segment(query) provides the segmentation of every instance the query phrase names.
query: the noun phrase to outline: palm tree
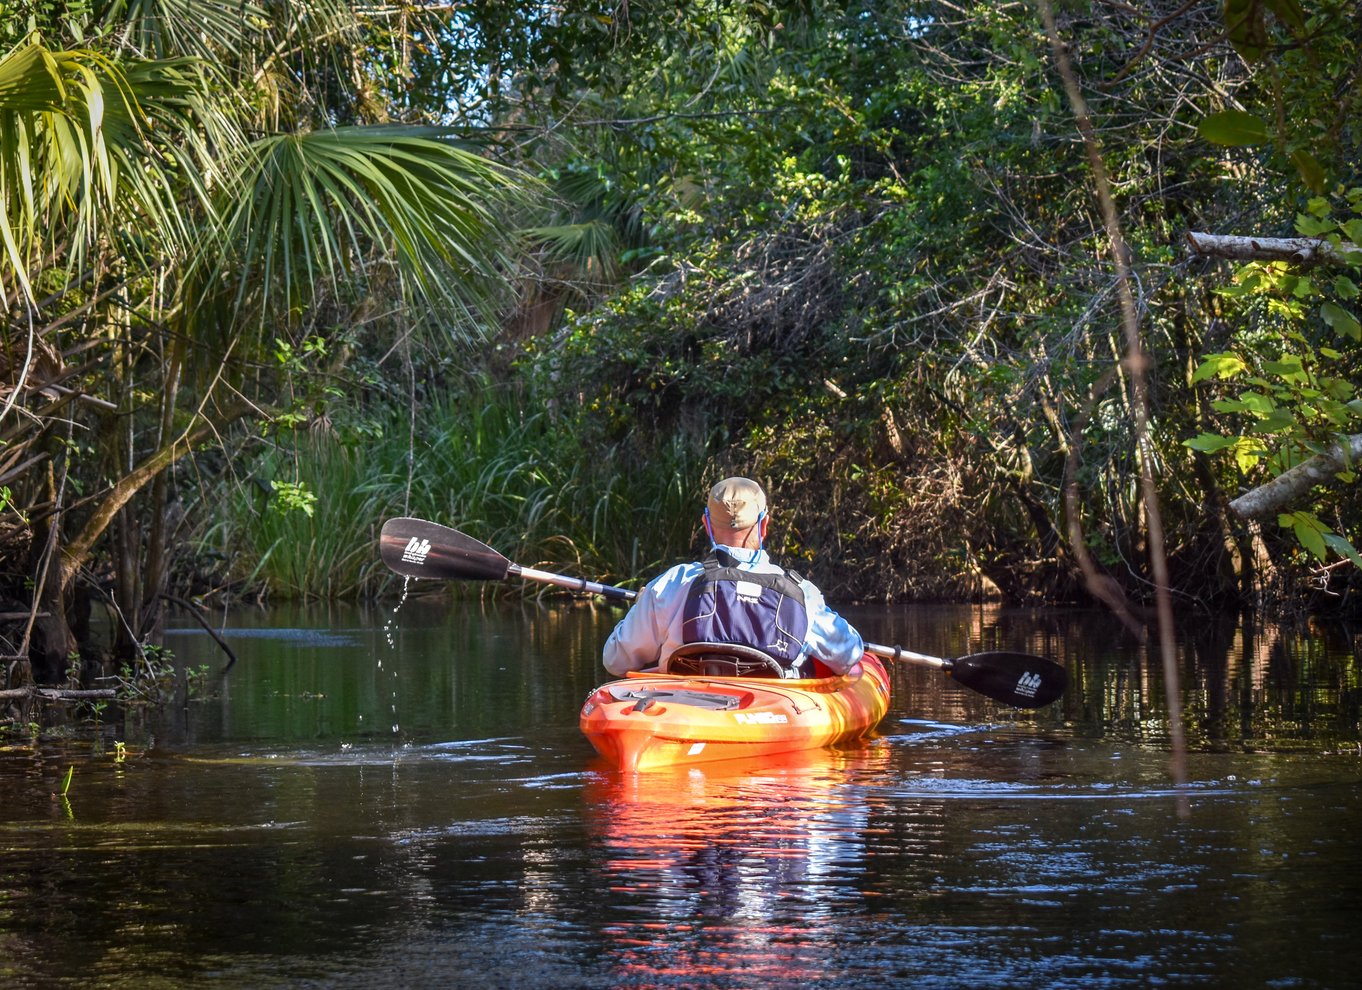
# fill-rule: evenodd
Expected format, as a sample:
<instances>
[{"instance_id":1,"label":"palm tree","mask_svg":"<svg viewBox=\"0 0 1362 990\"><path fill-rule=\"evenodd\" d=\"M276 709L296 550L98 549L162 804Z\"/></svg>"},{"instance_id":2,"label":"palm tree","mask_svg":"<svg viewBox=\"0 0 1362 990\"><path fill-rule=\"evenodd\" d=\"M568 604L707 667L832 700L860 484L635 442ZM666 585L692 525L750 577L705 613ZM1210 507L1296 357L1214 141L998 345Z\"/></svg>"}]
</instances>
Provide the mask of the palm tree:
<instances>
[{"instance_id":1,"label":"palm tree","mask_svg":"<svg viewBox=\"0 0 1362 990\"><path fill-rule=\"evenodd\" d=\"M289 0L256 6L229 0L109 0L89 14L60 14L0 55L0 300L6 314L0 364L1 597L28 605L28 618L8 636L11 654L30 655L36 680L57 680L82 637L66 614L74 587L89 588L110 600L123 653L132 652L157 624L175 511L167 467L239 421L269 419L274 396L261 369L269 349L299 331L317 301L355 306L383 297L469 334L495 309L509 285L503 215L533 187L460 144L448 128L375 123L332 126L365 102L338 80L361 78L372 55L366 24L340 0ZM89 573L96 545L109 547L107 571ZM59 47L45 38L98 37L96 45Z\"/></svg>"}]
</instances>

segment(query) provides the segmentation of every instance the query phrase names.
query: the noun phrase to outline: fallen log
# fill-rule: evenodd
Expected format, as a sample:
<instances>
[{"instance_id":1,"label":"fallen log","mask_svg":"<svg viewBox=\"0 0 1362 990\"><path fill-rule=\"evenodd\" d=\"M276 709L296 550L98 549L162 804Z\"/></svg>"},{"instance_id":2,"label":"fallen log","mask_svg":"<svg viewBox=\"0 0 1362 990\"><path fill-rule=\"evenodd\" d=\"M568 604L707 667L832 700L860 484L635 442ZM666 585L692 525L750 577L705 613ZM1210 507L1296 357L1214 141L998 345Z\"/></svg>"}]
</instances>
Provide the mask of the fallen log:
<instances>
[{"instance_id":1,"label":"fallen log","mask_svg":"<svg viewBox=\"0 0 1362 990\"><path fill-rule=\"evenodd\" d=\"M117 692L113 689L64 689L47 687L29 686L25 687L0 690L0 700L7 700L38 697L49 701L80 701L96 699L114 699Z\"/></svg>"}]
</instances>

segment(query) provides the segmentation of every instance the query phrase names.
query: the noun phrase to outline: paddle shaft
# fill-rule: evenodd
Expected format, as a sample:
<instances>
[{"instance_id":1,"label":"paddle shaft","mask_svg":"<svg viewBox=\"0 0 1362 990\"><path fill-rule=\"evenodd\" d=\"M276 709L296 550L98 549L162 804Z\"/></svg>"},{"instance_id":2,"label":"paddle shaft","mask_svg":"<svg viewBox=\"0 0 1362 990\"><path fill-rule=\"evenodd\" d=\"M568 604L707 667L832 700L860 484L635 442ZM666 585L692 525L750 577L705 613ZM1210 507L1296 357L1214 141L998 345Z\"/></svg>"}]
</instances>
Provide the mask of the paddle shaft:
<instances>
[{"instance_id":1,"label":"paddle shaft","mask_svg":"<svg viewBox=\"0 0 1362 990\"><path fill-rule=\"evenodd\" d=\"M524 579L627 601L634 601L638 595L636 591L576 578L510 563L508 569L508 576L518 576Z\"/></svg>"},{"instance_id":2,"label":"paddle shaft","mask_svg":"<svg viewBox=\"0 0 1362 990\"><path fill-rule=\"evenodd\" d=\"M524 579L627 601L634 601L639 596L636 591L554 573L511 563L508 569L508 576L517 576ZM905 662L948 671L953 664L950 660L914 652L898 647L865 642L865 650L875 655L898 662Z\"/></svg>"},{"instance_id":3,"label":"paddle shaft","mask_svg":"<svg viewBox=\"0 0 1362 990\"><path fill-rule=\"evenodd\" d=\"M1062 696L1068 677L1063 668L1048 659L1032 655L1000 652L976 654L950 659L913 652L896 645L890 646L867 642L865 648L867 652L896 663L906 663L933 669L945 674L963 686L1001 702L1023 708L1041 708ZM508 562L507 575L601 595L625 601L634 601L639 593L630 590L557 574Z\"/></svg>"},{"instance_id":4,"label":"paddle shaft","mask_svg":"<svg viewBox=\"0 0 1362 990\"><path fill-rule=\"evenodd\" d=\"M866 651L883 658L898 661L903 661L942 670L949 670L953 664L951 660L913 652L898 646L886 646L874 643L866 642L865 647Z\"/></svg>"},{"instance_id":5,"label":"paddle shaft","mask_svg":"<svg viewBox=\"0 0 1362 990\"><path fill-rule=\"evenodd\" d=\"M458 531L426 520L404 517L385 522L380 539L380 556L391 569L403 576L434 579L503 580L514 577L625 601L635 601L639 592L516 564L489 546ZM1068 681L1064 668L1048 659L1028 654L992 652L947 659L913 652L899 647L868 643L865 650L881 658L937 669L964 686L1002 702L1025 708L1041 707L1060 698Z\"/></svg>"}]
</instances>

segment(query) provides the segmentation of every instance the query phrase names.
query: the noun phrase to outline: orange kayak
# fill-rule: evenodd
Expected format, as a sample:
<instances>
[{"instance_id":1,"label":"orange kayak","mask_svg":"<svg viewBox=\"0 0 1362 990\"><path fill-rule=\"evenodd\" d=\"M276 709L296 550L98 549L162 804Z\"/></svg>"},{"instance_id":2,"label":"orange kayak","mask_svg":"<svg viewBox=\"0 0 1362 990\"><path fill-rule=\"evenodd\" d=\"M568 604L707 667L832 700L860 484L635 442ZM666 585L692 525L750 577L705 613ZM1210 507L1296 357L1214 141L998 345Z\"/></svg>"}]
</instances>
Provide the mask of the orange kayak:
<instances>
[{"instance_id":1,"label":"orange kayak","mask_svg":"<svg viewBox=\"0 0 1362 990\"><path fill-rule=\"evenodd\" d=\"M880 660L868 653L844 675L805 679L698 676L637 672L598 687L587 699L580 714L580 729L604 759L623 770L634 771L800 751L853 741L868 735L888 712L891 684Z\"/></svg>"}]
</instances>

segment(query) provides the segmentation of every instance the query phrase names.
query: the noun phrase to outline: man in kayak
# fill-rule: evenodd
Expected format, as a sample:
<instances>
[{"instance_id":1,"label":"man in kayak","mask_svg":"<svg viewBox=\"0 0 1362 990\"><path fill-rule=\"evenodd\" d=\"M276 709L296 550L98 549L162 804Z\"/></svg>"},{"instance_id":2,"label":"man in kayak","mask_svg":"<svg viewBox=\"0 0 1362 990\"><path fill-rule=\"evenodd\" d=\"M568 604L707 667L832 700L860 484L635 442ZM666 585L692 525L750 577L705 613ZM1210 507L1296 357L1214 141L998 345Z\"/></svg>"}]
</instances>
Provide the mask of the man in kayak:
<instances>
[{"instance_id":1,"label":"man in kayak","mask_svg":"<svg viewBox=\"0 0 1362 990\"><path fill-rule=\"evenodd\" d=\"M763 545L769 521L765 493L755 481L733 476L712 487L702 519L713 548L704 560L674 566L649 582L608 639L603 650L603 666L614 675L656 666L683 645L701 643L732 644L759 650L773 658L788 677L813 676L811 658L816 658L836 673L843 673L861 659L865 645L858 631L827 606L820 590L809 581L772 563Z\"/></svg>"}]
</instances>

